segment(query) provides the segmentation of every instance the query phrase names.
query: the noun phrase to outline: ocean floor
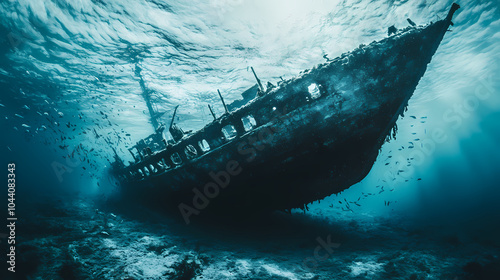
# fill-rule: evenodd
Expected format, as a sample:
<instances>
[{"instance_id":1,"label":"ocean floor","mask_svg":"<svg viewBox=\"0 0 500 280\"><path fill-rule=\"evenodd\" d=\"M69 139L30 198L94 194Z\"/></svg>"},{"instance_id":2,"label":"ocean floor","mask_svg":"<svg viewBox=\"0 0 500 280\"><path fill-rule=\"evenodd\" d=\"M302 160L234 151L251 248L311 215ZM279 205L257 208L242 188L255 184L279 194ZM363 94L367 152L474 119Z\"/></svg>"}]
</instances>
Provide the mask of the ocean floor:
<instances>
[{"instance_id":1,"label":"ocean floor","mask_svg":"<svg viewBox=\"0 0 500 280\"><path fill-rule=\"evenodd\" d=\"M338 217L318 218L305 213L286 214L277 213L258 220L227 224L221 222L186 225L179 220L159 215L144 209L102 207L92 200L80 197L48 200L42 203L31 203L30 209L19 215L19 224L17 232L17 250L16 273L7 275L13 279L360 279L500 279L500 242L477 240L469 236L445 232L438 228L419 228L400 218L383 219L363 216L355 220Z\"/></svg>"}]
</instances>

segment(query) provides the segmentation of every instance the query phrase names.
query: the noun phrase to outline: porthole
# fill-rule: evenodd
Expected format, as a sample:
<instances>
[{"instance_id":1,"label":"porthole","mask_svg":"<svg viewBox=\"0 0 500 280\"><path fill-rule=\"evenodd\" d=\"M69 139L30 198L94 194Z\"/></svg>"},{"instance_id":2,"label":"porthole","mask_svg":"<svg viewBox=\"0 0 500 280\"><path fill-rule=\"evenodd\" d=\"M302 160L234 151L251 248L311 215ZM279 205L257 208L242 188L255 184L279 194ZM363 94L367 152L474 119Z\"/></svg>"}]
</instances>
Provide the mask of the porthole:
<instances>
[{"instance_id":1,"label":"porthole","mask_svg":"<svg viewBox=\"0 0 500 280\"><path fill-rule=\"evenodd\" d=\"M199 140L198 144L200 148L203 152L207 152L210 151L210 146L206 140L204 139L200 141Z\"/></svg>"},{"instance_id":2,"label":"porthole","mask_svg":"<svg viewBox=\"0 0 500 280\"><path fill-rule=\"evenodd\" d=\"M241 119L244 127L245 131L248 131L256 127L256 121L252 115L247 115L249 116L246 116Z\"/></svg>"},{"instance_id":3,"label":"porthole","mask_svg":"<svg viewBox=\"0 0 500 280\"><path fill-rule=\"evenodd\" d=\"M186 156L188 159L192 159L196 157L197 156L197 152L195 147L192 145L187 145L185 149L185 152Z\"/></svg>"},{"instance_id":4,"label":"porthole","mask_svg":"<svg viewBox=\"0 0 500 280\"><path fill-rule=\"evenodd\" d=\"M226 140L229 140L234 138L238 135L237 134L236 130L233 125L227 125L222 128L222 131Z\"/></svg>"},{"instance_id":5,"label":"porthole","mask_svg":"<svg viewBox=\"0 0 500 280\"><path fill-rule=\"evenodd\" d=\"M308 88L308 93L309 91L310 96L312 99L316 99L320 97L321 95L320 89L316 83L312 83Z\"/></svg>"},{"instance_id":6,"label":"porthole","mask_svg":"<svg viewBox=\"0 0 500 280\"><path fill-rule=\"evenodd\" d=\"M171 158L172 162L176 165L178 165L182 164L182 160L179 155L178 153L173 153L171 156Z\"/></svg>"}]
</instances>

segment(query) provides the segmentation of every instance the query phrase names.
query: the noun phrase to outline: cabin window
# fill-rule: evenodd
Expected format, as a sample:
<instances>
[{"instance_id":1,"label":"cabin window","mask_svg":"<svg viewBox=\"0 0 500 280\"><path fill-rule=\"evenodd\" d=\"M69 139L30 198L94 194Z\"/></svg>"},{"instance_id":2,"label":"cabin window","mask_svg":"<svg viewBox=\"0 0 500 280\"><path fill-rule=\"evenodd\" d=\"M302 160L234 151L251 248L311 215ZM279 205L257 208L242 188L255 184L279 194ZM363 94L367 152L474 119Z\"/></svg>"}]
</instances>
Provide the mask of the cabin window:
<instances>
[{"instance_id":1,"label":"cabin window","mask_svg":"<svg viewBox=\"0 0 500 280\"><path fill-rule=\"evenodd\" d=\"M156 167L151 164L149 165L149 169L152 173L156 173L157 171Z\"/></svg>"},{"instance_id":2,"label":"cabin window","mask_svg":"<svg viewBox=\"0 0 500 280\"><path fill-rule=\"evenodd\" d=\"M187 145L185 149L185 152L186 156L188 159L192 159L196 157L197 156L197 152L195 147L192 145Z\"/></svg>"},{"instance_id":3,"label":"cabin window","mask_svg":"<svg viewBox=\"0 0 500 280\"><path fill-rule=\"evenodd\" d=\"M203 152L208 152L210 150L210 146L206 140L204 139L200 141L199 140L198 144L200 148Z\"/></svg>"},{"instance_id":4,"label":"cabin window","mask_svg":"<svg viewBox=\"0 0 500 280\"><path fill-rule=\"evenodd\" d=\"M169 169L170 168L169 164L168 164L166 159L164 158L162 158L162 162L165 169Z\"/></svg>"},{"instance_id":5,"label":"cabin window","mask_svg":"<svg viewBox=\"0 0 500 280\"><path fill-rule=\"evenodd\" d=\"M308 87L308 91L310 95L310 96L312 99L316 99L320 97L321 95L320 90L317 84L313 83Z\"/></svg>"},{"instance_id":6,"label":"cabin window","mask_svg":"<svg viewBox=\"0 0 500 280\"><path fill-rule=\"evenodd\" d=\"M179 155L178 153L173 153L171 156L171 158L172 162L176 165L178 165L182 164L182 160Z\"/></svg>"},{"instance_id":7,"label":"cabin window","mask_svg":"<svg viewBox=\"0 0 500 280\"><path fill-rule=\"evenodd\" d=\"M256 121L252 115L247 115L249 116L246 116L241 119L244 127L245 131L248 131L256 127Z\"/></svg>"},{"instance_id":8,"label":"cabin window","mask_svg":"<svg viewBox=\"0 0 500 280\"><path fill-rule=\"evenodd\" d=\"M165 165L164 165L162 160L158 161L155 165L157 169L156 173L157 172L158 172L164 169L165 169Z\"/></svg>"},{"instance_id":9,"label":"cabin window","mask_svg":"<svg viewBox=\"0 0 500 280\"><path fill-rule=\"evenodd\" d=\"M227 125L222 128L222 131L226 140L229 140L234 138L238 135L237 134L236 130L233 125Z\"/></svg>"}]
</instances>

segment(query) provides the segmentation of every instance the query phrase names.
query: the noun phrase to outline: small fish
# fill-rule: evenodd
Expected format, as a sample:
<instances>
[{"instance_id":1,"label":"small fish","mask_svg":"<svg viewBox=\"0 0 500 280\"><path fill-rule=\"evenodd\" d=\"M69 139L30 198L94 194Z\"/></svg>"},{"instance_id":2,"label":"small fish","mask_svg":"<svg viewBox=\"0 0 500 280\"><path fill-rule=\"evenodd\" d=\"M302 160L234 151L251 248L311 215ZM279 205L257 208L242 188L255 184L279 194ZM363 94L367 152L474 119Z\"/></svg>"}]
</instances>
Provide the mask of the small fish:
<instances>
[{"instance_id":1,"label":"small fish","mask_svg":"<svg viewBox=\"0 0 500 280\"><path fill-rule=\"evenodd\" d=\"M30 110L30 108L26 105L25 105L21 108L27 109L25 110Z\"/></svg>"},{"instance_id":2,"label":"small fish","mask_svg":"<svg viewBox=\"0 0 500 280\"><path fill-rule=\"evenodd\" d=\"M6 106L0 103L0 107L4 107Z\"/></svg>"},{"instance_id":3,"label":"small fish","mask_svg":"<svg viewBox=\"0 0 500 280\"><path fill-rule=\"evenodd\" d=\"M24 117L18 114L16 114L14 115L20 118L24 118Z\"/></svg>"},{"instance_id":4,"label":"small fish","mask_svg":"<svg viewBox=\"0 0 500 280\"><path fill-rule=\"evenodd\" d=\"M22 126L26 128L30 128L30 126L26 124L22 124Z\"/></svg>"},{"instance_id":5,"label":"small fish","mask_svg":"<svg viewBox=\"0 0 500 280\"><path fill-rule=\"evenodd\" d=\"M411 118L416 119L416 117L414 116L410 116Z\"/></svg>"}]
</instances>

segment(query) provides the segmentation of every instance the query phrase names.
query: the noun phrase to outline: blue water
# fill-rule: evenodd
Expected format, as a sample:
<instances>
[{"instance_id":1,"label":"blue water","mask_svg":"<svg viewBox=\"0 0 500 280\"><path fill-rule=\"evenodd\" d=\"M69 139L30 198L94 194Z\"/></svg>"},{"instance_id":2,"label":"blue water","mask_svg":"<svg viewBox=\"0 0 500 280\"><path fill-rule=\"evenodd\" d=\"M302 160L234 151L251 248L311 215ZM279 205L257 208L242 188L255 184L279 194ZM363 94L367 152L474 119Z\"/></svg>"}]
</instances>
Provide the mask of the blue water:
<instances>
[{"instance_id":1,"label":"blue water","mask_svg":"<svg viewBox=\"0 0 500 280\"><path fill-rule=\"evenodd\" d=\"M135 68L139 66L152 99L167 123L175 106L180 104L177 123L185 130L200 129L212 119L206 105L211 103L217 116L223 113L216 90L220 89L228 103L240 98L240 93L255 83L249 66L254 66L261 80L276 83L280 77L289 78L324 61L325 53L330 58L387 36L387 28L392 25L401 28L408 26L407 17L421 25L444 18L453 1L353 1L269 1L221 0L180 2L176 1L94 1L89 0L13 1L5 0L0 3L0 75L1 167L13 161L17 167L17 195L19 212L40 201L103 198L114 191L114 181L106 174L114 155L110 147L116 147L120 156L130 161L126 148L153 132ZM297 216L330 221L363 221L356 231L368 231L371 221L407 221L412 228L457 234L461 239L485 241L498 251L500 228L500 191L498 181L500 161L500 81L498 77L500 57L500 8L498 2L464 0L454 19L455 26L446 35L413 96L404 117L398 120L398 138L384 145L370 174L362 181L338 196L334 195L309 206L309 212L293 211ZM352 263L336 275L351 277L375 277L381 268L365 260L365 266ZM272 265L265 270L285 279L308 279L306 274L276 272ZM353 206L352 211L344 211L338 200L354 201L361 197L359 206ZM324 268L318 275L325 278L329 270ZM265 251L256 257L267 262ZM466 256L472 260L478 259L479 253Z\"/></svg>"}]
</instances>

